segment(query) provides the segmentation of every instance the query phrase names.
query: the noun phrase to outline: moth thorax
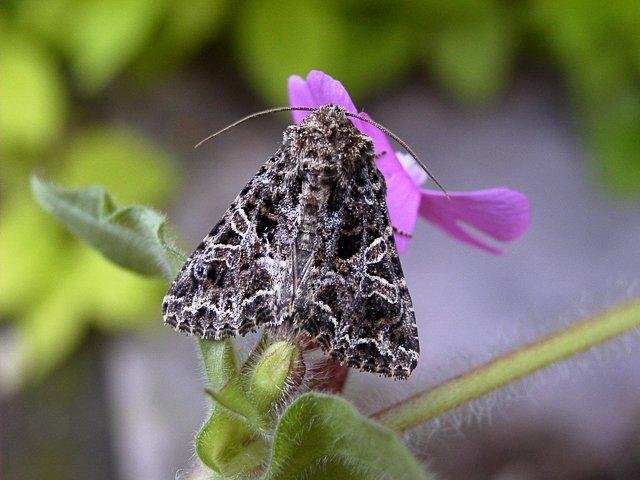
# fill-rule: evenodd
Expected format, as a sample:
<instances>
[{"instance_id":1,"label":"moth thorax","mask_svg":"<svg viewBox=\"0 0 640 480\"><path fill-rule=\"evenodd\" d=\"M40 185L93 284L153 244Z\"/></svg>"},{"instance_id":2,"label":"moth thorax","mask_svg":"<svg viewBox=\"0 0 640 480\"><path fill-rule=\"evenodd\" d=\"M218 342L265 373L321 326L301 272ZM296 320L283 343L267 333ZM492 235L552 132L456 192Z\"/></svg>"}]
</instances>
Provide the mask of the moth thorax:
<instances>
[{"instance_id":1,"label":"moth thorax","mask_svg":"<svg viewBox=\"0 0 640 480\"><path fill-rule=\"evenodd\" d=\"M334 182L340 173L340 158L338 154L325 152L319 156L317 151L308 152L307 156L303 157L300 162L300 168L306 180L309 184L324 184Z\"/></svg>"}]
</instances>

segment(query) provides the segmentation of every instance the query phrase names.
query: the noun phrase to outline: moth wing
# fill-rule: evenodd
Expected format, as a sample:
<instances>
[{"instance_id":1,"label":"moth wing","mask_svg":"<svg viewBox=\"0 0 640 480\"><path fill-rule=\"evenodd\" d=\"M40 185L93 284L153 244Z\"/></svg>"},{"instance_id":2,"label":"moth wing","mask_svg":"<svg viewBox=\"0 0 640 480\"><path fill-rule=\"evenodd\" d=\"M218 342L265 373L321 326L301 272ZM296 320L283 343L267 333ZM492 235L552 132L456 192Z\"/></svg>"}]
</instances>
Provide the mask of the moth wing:
<instances>
[{"instance_id":1,"label":"moth wing","mask_svg":"<svg viewBox=\"0 0 640 480\"><path fill-rule=\"evenodd\" d=\"M399 378L406 378L416 365L419 355L418 333L412 303L399 260L385 199L386 191L384 179L373 163L367 162L368 167L362 168L353 180L337 186L333 194L341 211L337 216L343 219L337 228L324 231L318 238L313 262L315 273L306 284L300 286L307 291L298 297L298 310L294 321L295 326L308 332L335 359L348 366Z\"/></svg>"},{"instance_id":2,"label":"moth wing","mask_svg":"<svg viewBox=\"0 0 640 480\"><path fill-rule=\"evenodd\" d=\"M177 330L205 338L219 339L255 330L257 326L277 322L280 293L287 283L284 260L290 256L290 243L283 240L290 237L289 222L279 220L278 213L290 211L283 204L290 200L286 185L286 174L292 171L290 159L279 150L248 183L224 214L222 218L190 256L172 284L163 301L163 321Z\"/></svg>"}]
</instances>

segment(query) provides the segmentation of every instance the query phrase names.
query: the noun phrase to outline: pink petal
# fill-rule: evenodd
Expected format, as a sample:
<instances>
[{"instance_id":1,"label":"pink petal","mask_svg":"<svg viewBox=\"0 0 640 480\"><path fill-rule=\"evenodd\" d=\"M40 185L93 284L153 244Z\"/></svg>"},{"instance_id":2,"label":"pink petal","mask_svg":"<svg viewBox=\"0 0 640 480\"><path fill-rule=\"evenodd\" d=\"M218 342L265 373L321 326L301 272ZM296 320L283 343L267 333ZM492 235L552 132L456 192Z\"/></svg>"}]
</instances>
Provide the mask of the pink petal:
<instances>
[{"instance_id":1,"label":"pink petal","mask_svg":"<svg viewBox=\"0 0 640 480\"><path fill-rule=\"evenodd\" d=\"M314 107L318 106L313 98L305 80L299 76L293 75L288 78L287 87L290 106L309 106ZM311 112L299 111L292 111L293 119L295 123L299 123Z\"/></svg>"},{"instance_id":2,"label":"pink petal","mask_svg":"<svg viewBox=\"0 0 640 480\"><path fill-rule=\"evenodd\" d=\"M341 83L323 72L315 70L313 70L308 73L306 80L296 75L290 76L288 80L288 88L289 104L292 106L303 106L318 107L329 104L335 104L341 106L350 112L356 113L356 109L347 91ZM293 111L292 115L295 123L299 123L311 112L299 111Z\"/></svg>"},{"instance_id":3,"label":"pink petal","mask_svg":"<svg viewBox=\"0 0 640 480\"><path fill-rule=\"evenodd\" d=\"M463 223L468 225L496 240L506 242L514 240L520 236L528 227L530 218L529 203L528 198L519 192L503 188L495 188L486 190L467 192L449 192L449 199L441 192L422 190L422 197L419 209L419 213L426 219L439 227L456 239L492 253L500 254L502 251L471 235L458 224Z\"/></svg>"},{"instance_id":4,"label":"pink petal","mask_svg":"<svg viewBox=\"0 0 640 480\"><path fill-rule=\"evenodd\" d=\"M307 85L312 95L316 102L315 106L320 106L328 104L335 104L341 106L351 113L356 113L356 109L347 91L341 83L323 72L316 70L311 70L307 76Z\"/></svg>"},{"instance_id":5,"label":"pink petal","mask_svg":"<svg viewBox=\"0 0 640 480\"><path fill-rule=\"evenodd\" d=\"M392 225L396 231L394 235L398 252L405 252L415 227L421 194L417 188L410 188L398 181L398 176L391 179L387 179L387 194L386 201L390 220Z\"/></svg>"},{"instance_id":6,"label":"pink petal","mask_svg":"<svg viewBox=\"0 0 640 480\"><path fill-rule=\"evenodd\" d=\"M379 155L376 165L385 178L387 189L387 205L392 226L410 236L414 230L420 203L421 193L409 174L403 167L399 160L386 135L377 128L365 122L358 121L357 126L363 134L372 138L376 154ZM395 238L398 251L403 252L408 245L410 239L405 235L396 233ZM362 111L361 116L365 118L371 118Z\"/></svg>"}]
</instances>

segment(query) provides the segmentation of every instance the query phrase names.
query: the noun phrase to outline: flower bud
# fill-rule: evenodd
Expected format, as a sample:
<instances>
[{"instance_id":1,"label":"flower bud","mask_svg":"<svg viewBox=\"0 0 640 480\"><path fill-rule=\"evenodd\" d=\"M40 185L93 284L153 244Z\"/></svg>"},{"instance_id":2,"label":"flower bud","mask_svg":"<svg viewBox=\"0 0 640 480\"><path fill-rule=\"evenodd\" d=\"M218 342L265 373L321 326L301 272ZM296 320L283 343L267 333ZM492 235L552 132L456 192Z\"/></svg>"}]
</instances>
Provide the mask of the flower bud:
<instances>
[{"instance_id":1,"label":"flower bud","mask_svg":"<svg viewBox=\"0 0 640 480\"><path fill-rule=\"evenodd\" d=\"M259 354L248 376L247 387L247 393L252 403L260 413L265 414L275 406L289 392L300 385L305 369L300 350L294 345L285 341L279 341L270 345Z\"/></svg>"}]
</instances>

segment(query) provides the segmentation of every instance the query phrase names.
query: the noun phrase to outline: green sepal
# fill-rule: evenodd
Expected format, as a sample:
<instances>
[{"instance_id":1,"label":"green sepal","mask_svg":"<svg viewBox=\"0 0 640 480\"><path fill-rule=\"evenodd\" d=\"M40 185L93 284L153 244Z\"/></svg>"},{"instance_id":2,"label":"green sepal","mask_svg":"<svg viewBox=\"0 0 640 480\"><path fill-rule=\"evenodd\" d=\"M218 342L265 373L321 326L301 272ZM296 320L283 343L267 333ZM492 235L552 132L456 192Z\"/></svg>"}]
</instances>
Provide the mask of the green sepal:
<instances>
[{"instance_id":1,"label":"green sepal","mask_svg":"<svg viewBox=\"0 0 640 480\"><path fill-rule=\"evenodd\" d=\"M261 467L264 463L268 453L268 444L265 439L264 432L265 426L260 416L255 408L247 398L239 377L235 377L219 392L215 392L212 396L214 403L210 417L201 429L196 438L195 445L197 454L203 463L217 473L225 477L248 473Z\"/></svg>"},{"instance_id":2,"label":"green sepal","mask_svg":"<svg viewBox=\"0 0 640 480\"><path fill-rule=\"evenodd\" d=\"M297 380L301 379L304 372L304 367L299 349L291 343L283 341L279 341L266 347L263 351L259 353L255 362L246 374L245 386L248 397L257 410L263 415L268 415L283 397L289 386L294 386Z\"/></svg>"}]
</instances>

